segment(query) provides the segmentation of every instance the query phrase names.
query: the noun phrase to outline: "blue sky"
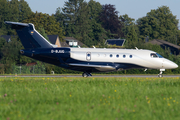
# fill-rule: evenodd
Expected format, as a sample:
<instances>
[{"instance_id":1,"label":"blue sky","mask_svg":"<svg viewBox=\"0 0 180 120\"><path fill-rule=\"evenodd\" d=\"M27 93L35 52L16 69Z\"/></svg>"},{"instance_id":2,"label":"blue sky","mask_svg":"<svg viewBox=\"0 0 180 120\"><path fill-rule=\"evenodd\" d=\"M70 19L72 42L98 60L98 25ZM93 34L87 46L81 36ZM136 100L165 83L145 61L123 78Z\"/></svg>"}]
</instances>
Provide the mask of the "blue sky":
<instances>
[{"instance_id":1,"label":"blue sky","mask_svg":"<svg viewBox=\"0 0 180 120\"><path fill-rule=\"evenodd\" d=\"M109 4L115 5L117 11L119 11L119 15L121 15L128 14L129 16L130 17L135 19L136 20L141 17L146 16L147 13L151 11L151 9L156 9L164 5L169 7L172 13L177 16L177 19L180 19L180 0L93 0L100 3L102 4L100 5ZM58 7L62 7L64 6L64 2L69 0L38 0L38 3L37 0L25 0L29 5L33 12L37 11L40 12L50 14L50 15L55 13L55 12ZM88 2L90 0L84 0Z\"/></svg>"}]
</instances>

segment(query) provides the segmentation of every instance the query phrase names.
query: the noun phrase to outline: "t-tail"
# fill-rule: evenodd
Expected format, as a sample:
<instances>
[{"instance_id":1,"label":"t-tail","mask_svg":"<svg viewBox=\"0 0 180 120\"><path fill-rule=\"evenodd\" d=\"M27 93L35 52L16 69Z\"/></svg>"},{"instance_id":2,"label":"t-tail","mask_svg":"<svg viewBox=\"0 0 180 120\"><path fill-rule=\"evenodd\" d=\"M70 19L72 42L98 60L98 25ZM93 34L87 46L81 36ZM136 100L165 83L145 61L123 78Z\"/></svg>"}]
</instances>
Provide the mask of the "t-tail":
<instances>
[{"instance_id":1,"label":"t-tail","mask_svg":"<svg viewBox=\"0 0 180 120\"><path fill-rule=\"evenodd\" d=\"M53 48L56 46L54 45L53 45L48 41L39 33L36 31L34 25L30 23L29 24L25 23L21 23L15 22L6 21L5 23L11 25L13 29L15 29L25 49L29 49L42 48Z\"/></svg>"}]
</instances>

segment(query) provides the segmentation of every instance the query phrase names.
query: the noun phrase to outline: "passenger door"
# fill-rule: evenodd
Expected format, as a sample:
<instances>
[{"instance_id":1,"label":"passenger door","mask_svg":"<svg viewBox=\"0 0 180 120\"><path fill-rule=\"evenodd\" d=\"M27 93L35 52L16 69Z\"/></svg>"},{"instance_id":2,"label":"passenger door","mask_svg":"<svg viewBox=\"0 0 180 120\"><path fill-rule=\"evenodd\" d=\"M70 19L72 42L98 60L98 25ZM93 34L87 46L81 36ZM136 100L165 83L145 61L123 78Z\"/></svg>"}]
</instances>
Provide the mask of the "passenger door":
<instances>
[{"instance_id":1,"label":"passenger door","mask_svg":"<svg viewBox=\"0 0 180 120\"><path fill-rule=\"evenodd\" d=\"M91 60L91 52L87 52L86 55L86 60L89 61Z\"/></svg>"}]
</instances>

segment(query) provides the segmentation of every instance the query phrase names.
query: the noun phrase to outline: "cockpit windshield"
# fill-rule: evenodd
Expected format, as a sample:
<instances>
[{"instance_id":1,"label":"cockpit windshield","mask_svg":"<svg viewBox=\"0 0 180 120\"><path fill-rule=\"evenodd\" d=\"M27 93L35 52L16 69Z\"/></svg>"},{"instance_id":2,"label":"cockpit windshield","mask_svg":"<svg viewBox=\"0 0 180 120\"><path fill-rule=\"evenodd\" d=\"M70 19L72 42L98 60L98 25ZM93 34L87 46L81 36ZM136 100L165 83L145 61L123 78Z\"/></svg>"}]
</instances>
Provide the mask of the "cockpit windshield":
<instances>
[{"instance_id":1,"label":"cockpit windshield","mask_svg":"<svg viewBox=\"0 0 180 120\"><path fill-rule=\"evenodd\" d=\"M156 54L159 58L163 58L160 54L156 53Z\"/></svg>"},{"instance_id":2,"label":"cockpit windshield","mask_svg":"<svg viewBox=\"0 0 180 120\"><path fill-rule=\"evenodd\" d=\"M156 53L152 53L149 55L153 58L163 58L160 54Z\"/></svg>"}]
</instances>

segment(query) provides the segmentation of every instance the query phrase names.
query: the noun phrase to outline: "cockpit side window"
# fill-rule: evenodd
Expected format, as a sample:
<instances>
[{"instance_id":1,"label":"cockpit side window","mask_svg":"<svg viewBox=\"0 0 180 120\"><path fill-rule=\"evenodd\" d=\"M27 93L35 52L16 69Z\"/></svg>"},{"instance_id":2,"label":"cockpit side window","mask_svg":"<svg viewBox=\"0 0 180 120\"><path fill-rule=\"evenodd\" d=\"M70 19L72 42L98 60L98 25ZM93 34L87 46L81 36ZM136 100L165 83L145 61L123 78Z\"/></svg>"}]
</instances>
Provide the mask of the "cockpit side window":
<instances>
[{"instance_id":1,"label":"cockpit side window","mask_svg":"<svg viewBox=\"0 0 180 120\"><path fill-rule=\"evenodd\" d=\"M156 53L152 53L149 55L153 58L163 58L160 54Z\"/></svg>"},{"instance_id":2,"label":"cockpit side window","mask_svg":"<svg viewBox=\"0 0 180 120\"><path fill-rule=\"evenodd\" d=\"M155 53L151 53L150 56L153 58L158 58L158 57Z\"/></svg>"}]
</instances>

